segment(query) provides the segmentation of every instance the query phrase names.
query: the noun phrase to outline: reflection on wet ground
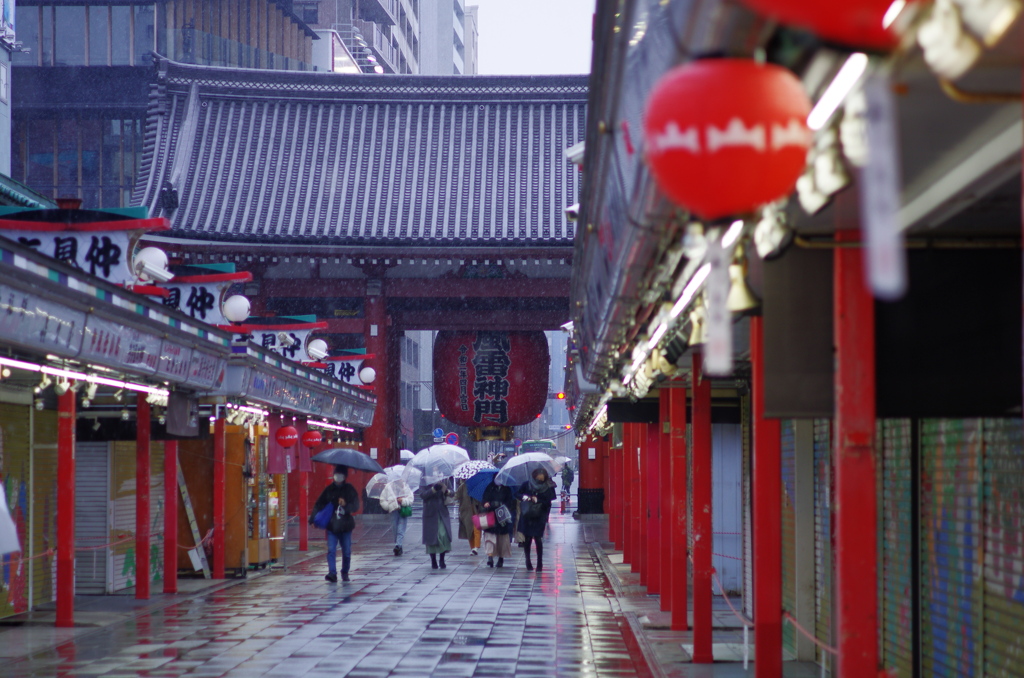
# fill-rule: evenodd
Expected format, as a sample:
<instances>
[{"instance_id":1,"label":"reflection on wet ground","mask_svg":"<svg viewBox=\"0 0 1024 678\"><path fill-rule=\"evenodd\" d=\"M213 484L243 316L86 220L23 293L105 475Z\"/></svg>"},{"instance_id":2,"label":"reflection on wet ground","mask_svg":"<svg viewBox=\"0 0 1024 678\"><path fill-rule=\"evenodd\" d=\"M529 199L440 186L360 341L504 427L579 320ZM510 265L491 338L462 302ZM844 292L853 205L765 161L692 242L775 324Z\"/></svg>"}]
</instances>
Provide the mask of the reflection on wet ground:
<instances>
[{"instance_id":1,"label":"reflection on wet ground","mask_svg":"<svg viewBox=\"0 0 1024 678\"><path fill-rule=\"evenodd\" d=\"M419 518L410 521L405 556L394 557L390 531L367 524L356 534L351 583L330 584L322 579L327 566L319 559L194 598L79 637L56 647L7 664L3 676L332 676L373 677L382 676L623 676L650 675L634 638L622 618L615 597L588 542L603 537L603 529L555 513L546 543L544 573L527 572L520 549L503 569L486 567L485 556L470 556L466 542L457 541L446 570L432 570L419 542Z\"/></svg>"}]
</instances>

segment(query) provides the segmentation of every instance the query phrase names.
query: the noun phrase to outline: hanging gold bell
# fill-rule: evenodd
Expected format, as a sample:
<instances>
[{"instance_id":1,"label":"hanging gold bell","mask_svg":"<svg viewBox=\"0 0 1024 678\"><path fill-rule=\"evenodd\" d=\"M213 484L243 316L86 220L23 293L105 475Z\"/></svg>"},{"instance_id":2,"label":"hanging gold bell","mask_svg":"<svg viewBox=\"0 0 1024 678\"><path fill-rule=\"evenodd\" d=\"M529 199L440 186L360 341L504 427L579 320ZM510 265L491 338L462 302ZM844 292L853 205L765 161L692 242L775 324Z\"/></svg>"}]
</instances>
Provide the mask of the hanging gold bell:
<instances>
[{"instance_id":1,"label":"hanging gold bell","mask_svg":"<svg viewBox=\"0 0 1024 678\"><path fill-rule=\"evenodd\" d=\"M746 280L746 267L744 263L734 263L729 266L730 289L727 298L726 305L729 311L736 312L744 312L759 306L759 302L750 290Z\"/></svg>"}]
</instances>

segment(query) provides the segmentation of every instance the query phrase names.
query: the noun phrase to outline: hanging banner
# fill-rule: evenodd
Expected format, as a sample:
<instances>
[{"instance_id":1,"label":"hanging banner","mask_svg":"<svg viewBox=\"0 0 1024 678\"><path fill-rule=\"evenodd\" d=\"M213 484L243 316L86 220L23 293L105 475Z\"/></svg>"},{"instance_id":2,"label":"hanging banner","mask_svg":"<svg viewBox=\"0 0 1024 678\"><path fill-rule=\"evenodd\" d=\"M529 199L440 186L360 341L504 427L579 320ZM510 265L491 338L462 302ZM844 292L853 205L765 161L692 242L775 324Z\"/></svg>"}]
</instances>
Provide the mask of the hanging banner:
<instances>
[{"instance_id":1,"label":"hanging banner","mask_svg":"<svg viewBox=\"0 0 1024 678\"><path fill-rule=\"evenodd\" d=\"M132 249L131 239L137 231L91 231L81 232L59 231L25 231L1 230L0 234L39 253L53 258L91 275L117 285L129 285L136 279L131 269Z\"/></svg>"},{"instance_id":2,"label":"hanging banner","mask_svg":"<svg viewBox=\"0 0 1024 678\"><path fill-rule=\"evenodd\" d=\"M355 360L351 359L327 359L314 364L313 369L329 377L342 381L351 386L360 386L365 385L359 375L364 363L364 359L360 358Z\"/></svg>"},{"instance_id":3,"label":"hanging banner","mask_svg":"<svg viewBox=\"0 0 1024 678\"><path fill-rule=\"evenodd\" d=\"M727 306L727 301L730 283L728 272L729 258L727 251L722 246L719 238L710 238L707 255L711 267L706 286L707 304L707 341L704 347L704 368L707 375L726 376L731 374L733 369L732 332L732 315Z\"/></svg>"}]
</instances>

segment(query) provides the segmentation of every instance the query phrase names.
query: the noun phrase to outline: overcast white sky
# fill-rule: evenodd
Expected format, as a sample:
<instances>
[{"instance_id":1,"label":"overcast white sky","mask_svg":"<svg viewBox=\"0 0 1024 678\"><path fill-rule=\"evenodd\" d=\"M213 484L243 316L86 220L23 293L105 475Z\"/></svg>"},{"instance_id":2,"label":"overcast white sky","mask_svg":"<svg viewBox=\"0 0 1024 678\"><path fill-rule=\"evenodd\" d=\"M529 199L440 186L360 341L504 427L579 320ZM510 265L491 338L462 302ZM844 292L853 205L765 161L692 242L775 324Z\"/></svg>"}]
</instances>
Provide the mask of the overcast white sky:
<instances>
[{"instance_id":1,"label":"overcast white sky","mask_svg":"<svg viewBox=\"0 0 1024 678\"><path fill-rule=\"evenodd\" d=\"M592 16L596 4L595 0L466 0L466 6L479 5L479 73L486 75L511 74L578 74L590 72Z\"/></svg>"}]
</instances>

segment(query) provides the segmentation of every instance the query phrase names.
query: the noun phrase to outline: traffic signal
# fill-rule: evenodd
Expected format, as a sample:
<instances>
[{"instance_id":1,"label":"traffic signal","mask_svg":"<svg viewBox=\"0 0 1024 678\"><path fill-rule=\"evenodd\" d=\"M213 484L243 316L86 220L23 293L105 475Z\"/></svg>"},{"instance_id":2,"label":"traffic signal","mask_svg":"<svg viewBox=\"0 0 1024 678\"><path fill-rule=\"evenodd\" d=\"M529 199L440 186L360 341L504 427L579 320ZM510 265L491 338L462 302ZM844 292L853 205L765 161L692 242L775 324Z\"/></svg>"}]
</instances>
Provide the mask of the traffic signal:
<instances>
[{"instance_id":1,"label":"traffic signal","mask_svg":"<svg viewBox=\"0 0 1024 678\"><path fill-rule=\"evenodd\" d=\"M554 399L563 400L566 398L566 394L563 392L553 392L549 394L549 399Z\"/></svg>"}]
</instances>

